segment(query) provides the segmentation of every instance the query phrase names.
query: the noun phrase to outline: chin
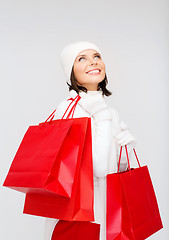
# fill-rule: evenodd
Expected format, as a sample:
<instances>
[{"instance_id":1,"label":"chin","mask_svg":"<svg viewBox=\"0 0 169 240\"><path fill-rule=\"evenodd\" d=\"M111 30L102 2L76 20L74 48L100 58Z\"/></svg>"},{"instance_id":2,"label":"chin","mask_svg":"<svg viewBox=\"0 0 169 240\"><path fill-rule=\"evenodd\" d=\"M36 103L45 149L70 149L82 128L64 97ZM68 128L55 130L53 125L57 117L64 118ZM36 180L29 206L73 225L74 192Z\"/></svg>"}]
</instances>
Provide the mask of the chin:
<instances>
[{"instance_id":1,"label":"chin","mask_svg":"<svg viewBox=\"0 0 169 240\"><path fill-rule=\"evenodd\" d=\"M91 82L97 84L98 84L104 80L105 76L106 75L102 76L96 76L98 75L94 76L93 75L91 76L86 76L88 77L84 76L81 80L82 81L78 81L82 84L90 84Z\"/></svg>"},{"instance_id":2,"label":"chin","mask_svg":"<svg viewBox=\"0 0 169 240\"><path fill-rule=\"evenodd\" d=\"M86 80L88 81L92 81L92 80L97 82L101 82L104 78L100 76L91 76Z\"/></svg>"}]
</instances>

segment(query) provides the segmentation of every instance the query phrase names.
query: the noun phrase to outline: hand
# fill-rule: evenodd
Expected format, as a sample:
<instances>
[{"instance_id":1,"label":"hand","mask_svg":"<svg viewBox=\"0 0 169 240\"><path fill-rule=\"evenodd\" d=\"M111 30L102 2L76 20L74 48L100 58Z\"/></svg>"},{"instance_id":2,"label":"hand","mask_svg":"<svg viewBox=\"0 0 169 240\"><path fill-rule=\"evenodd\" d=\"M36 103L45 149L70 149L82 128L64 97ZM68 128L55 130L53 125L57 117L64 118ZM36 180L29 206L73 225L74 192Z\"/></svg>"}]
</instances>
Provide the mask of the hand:
<instances>
[{"instance_id":1,"label":"hand","mask_svg":"<svg viewBox=\"0 0 169 240\"><path fill-rule=\"evenodd\" d=\"M130 147L134 147L136 143L135 140L134 136L129 132L129 129L127 125L123 122L120 123L120 127L121 131L120 132L116 137L118 144L122 146L129 144L132 146Z\"/></svg>"}]
</instances>

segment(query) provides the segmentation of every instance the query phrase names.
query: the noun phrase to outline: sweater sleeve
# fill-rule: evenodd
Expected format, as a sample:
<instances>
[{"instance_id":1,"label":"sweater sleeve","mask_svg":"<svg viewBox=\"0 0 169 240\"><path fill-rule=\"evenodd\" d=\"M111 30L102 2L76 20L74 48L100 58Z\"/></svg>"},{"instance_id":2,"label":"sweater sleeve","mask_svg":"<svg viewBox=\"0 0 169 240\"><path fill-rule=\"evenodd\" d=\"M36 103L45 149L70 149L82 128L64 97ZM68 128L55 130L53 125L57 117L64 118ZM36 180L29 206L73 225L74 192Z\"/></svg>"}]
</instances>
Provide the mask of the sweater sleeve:
<instances>
[{"instance_id":1,"label":"sweater sleeve","mask_svg":"<svg viewBox=\"0 0 169 240\"><path fill-rule=\"evenodd\" d=\"M110 108L112 115L112 119L113 123L112 125L113 129L112 129L114 137L115 145L116 143L117 159L117 165L118 167L119 156L121 145L118 144L116 137L121 131L120 124L120 119L119 114L117 110L113 108ZM119 170L121 171L125 171L126 170L128 166L126 153L125 148L123 145L121 157L120 168ZM129 144L127 144L127 148L129 157L129 160L131 155L132 150L132 146Z\"/></svg>"}]
</instances>

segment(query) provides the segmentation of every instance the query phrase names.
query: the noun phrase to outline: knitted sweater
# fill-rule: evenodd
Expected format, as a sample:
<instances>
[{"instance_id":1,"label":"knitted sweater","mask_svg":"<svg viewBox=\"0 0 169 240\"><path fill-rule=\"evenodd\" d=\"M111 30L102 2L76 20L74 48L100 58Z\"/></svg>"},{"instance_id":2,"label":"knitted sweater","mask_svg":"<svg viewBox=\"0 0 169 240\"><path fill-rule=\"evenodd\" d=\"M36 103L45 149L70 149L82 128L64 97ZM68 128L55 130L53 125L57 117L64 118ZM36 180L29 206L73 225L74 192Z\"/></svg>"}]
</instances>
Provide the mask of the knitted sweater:
<instances>
[{"instance_id":1,"label":"knitted sweater","mask_svg":"<svg viewBox=\"0 0 169 240\"><path fill-rule=\"evenodd\" d=\"M94 213L95 223L100 223L100 240L106 240L106 174L113 173L117 172L118 158L120 149L120 145L116 142L116 136L121 132L120 125L119 114L114 108L108 107L112 115L112 119L105 119L96 123L95 119L78 104L77 103L74 113L74 118L85 117L91 117L92 137L92 147L93 163L94 185ZM70 103L69 99L70 97L74 98L77 94L75 90L71 90L66 98L58 105L54 119L60 119L63 115L67 108ZM44 240L50 240L52 235L53 230L58 220L50 218L46 218L45 231L45 235ZM125 152L126 151L122 151L120 170L121 171L125 170L127 166L127 162ZM103 95L101 91L89 91L86 93L90 96L99 94ZM129 143L128 148L129 155L132 150ZM81 97L81 92L79 94ZM68 115L66 114L64 118Z\"/></svg>"}]
</instances>

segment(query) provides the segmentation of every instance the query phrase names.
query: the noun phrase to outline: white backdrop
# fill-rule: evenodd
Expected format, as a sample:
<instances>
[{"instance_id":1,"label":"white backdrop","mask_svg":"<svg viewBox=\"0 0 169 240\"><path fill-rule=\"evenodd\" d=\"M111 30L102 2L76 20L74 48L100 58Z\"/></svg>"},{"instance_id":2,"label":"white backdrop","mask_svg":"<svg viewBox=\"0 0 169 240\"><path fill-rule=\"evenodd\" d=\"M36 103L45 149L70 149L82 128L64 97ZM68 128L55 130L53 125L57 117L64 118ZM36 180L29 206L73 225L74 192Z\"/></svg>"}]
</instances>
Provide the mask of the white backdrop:
<instances>
[{"instance_id":1,"label":"white backdrop","mask_svg":"<svg viewBox=\"0 0 169 240\"><path fill-rule=\"evenodd\" d=\"M0 79L1 83L0 92L1 115L0 122L0 239L5 240L15 239L20 240L42 240L44 232L44 218L27 215L22 213L24 204L24 194L2 187L2 185L14 156L29 125L36 124L45 120L58 104L68 93L68 89L63 71L60 64L60 52L66 44L81 40L93 41L103 51L109 83L107 88L114 92L111 97L107 98L107 102L118 110L121 120L127 123L136 139L137 144L136 149L142 165L148 165L157 196L164 228L149 238L153 240L169 240L169 188L168 137L168 94L168 59L169 55L168 48L168 31L169 27L168 16L169 12L167 0L128 0L114 1L116 0L93 1L39 0L0 0Z\"/></svg>"}]
</instances>

